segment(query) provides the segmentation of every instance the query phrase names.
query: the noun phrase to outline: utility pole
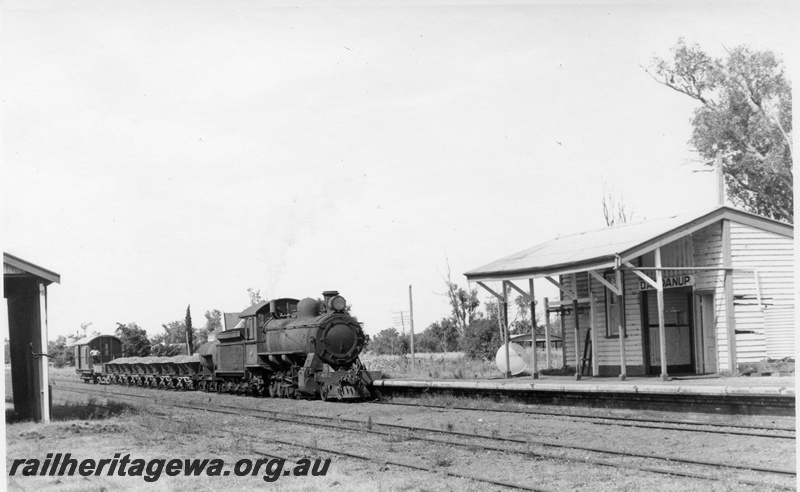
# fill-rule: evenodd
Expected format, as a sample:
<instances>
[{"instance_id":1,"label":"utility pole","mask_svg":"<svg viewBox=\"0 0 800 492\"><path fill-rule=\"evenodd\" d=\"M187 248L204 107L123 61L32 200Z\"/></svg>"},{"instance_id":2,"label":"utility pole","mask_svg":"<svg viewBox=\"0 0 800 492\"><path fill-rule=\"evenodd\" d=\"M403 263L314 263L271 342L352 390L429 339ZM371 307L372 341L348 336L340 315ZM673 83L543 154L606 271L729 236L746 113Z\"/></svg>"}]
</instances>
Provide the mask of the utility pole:
<instances>
[{"instance_id":1,"label":"utility pole","mask_svg":"<svg viewBox=\"0 0 800 492\"><path fill-rule=\"evenodd\" d=\"M415 360L414 337L414 333L413 310L413 304L412 287L413 286L409 285L409 310L410 332L410 347L411 353L412 369L416 368L415 367Z\"/></svg>"},{"instance_id":2,"label":"utility pole","mask_svg":"<svg viewBox=\"0 0 800 492\"><path fill-rule=\"evenodd\" d=\"M398 325L401 327L401 332L404 337L406 333L406 323L407 313L401 310L397 312L393 312L393 327L396 329Z\"/></svg>"}]
</instances>

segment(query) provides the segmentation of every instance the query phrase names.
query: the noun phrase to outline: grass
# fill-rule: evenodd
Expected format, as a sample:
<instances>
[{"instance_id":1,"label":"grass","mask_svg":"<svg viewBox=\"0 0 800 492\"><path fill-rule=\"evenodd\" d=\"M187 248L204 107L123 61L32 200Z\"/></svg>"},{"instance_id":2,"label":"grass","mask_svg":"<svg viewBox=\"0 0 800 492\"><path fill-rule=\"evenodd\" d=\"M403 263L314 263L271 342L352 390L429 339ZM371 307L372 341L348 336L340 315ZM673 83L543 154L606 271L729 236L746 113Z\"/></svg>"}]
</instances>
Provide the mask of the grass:
<instances>
[{"instance_id":1,"label":"grass","mask_svg":"<svg viewBox=\"0 0 800 492\"><path fill-rule=\"evenodd\" d=\"M503 373L497 367L494 361L471 359L458 352L438 353L427 353L415 354L415 360L413 366L410 355L379 355L369 352L362 354L361 359L368 370L381 371L384 378L461 379L495 379L503 377ZM537 351L538 367L544 367L545 354L544 350ZM560 368L560 358L553 357L554 366ZM542 370L542 374L549 374Z\"/></svg>"},{"instance_id":2,"label":"grass","mask_svg":"<svg viewBox=\"0 0 800 492\"><path fill-rule=\"evenodd\" d=\"M91 420L104 419L120 416L124 417L136 414L138 409L127 404L116 402L112 402L102 403L93 398L89 398L89 400L84 402L54 402L51 408L51 421ZM11 408L6 408L6 424L9 425L29 421L20 418Z\"/></svg>"}]
</instances>

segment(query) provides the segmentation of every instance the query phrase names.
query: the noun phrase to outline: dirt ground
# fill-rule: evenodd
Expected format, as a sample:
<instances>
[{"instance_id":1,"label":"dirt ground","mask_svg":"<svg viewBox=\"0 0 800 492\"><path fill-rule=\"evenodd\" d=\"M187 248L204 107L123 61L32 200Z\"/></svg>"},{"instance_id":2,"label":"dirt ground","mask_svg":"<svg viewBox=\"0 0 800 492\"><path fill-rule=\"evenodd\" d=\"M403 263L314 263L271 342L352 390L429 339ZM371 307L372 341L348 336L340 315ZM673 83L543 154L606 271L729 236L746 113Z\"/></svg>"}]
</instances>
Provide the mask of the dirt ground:
<instances>
[{"instance_id":1,"label":"dirt ground","mask_svg":"<svg viewBox=\"0 0 800 492\"><path fill-rule=\"evenodd\" d=\"M589 422L482 411L436 410L374 404L342 404L313 401L273 400L189 392L180 393L134 388L134 392L148 396L146 406L100 419L86 419L85 396L63 391L56 384L54 418L50 424L16 423L7 424L7 468L17 459L45 459L47 454L70 453L74 458L99 460L130 455L130 459L223 459L228 476L162 476L150 483L141 476L101 476L81 477L22 476L20 472L6 481L10 490L104 490L305 490L499 490L503 487L445 475L449 473L480 475L548 490L754 490L750 487L726 481L714 482L580 463L589 453L539 446L539 442L574 444L780 468L794 469L796 456L794 440L760 438L599 425ZM527 450L547 456L537 457L444 444L424 443L399 430L383 435L333 430L250 417L183 410L167 410L159 402L176 401L211 403L359 420L365 424L391 423L459 431L482 436L504 436L528 440ZM305 459L332 459L326 476L281 476L273 482L264 481L264 474L235 477L234 465L239 459L263 460L263 453L284 457L295 463ZM345 451L374 458L378 462L367 462L292 446L285 442L302 443L333 451ZM114 399L102 393L121 389L116 386L95 386L95 402L111 406ZM434 473L400 467L394 461L435 468ZM605 457L609 461L633 463L639 460ZM748 478L762 480L755 473Z\"/></svg>"}]
</instances>

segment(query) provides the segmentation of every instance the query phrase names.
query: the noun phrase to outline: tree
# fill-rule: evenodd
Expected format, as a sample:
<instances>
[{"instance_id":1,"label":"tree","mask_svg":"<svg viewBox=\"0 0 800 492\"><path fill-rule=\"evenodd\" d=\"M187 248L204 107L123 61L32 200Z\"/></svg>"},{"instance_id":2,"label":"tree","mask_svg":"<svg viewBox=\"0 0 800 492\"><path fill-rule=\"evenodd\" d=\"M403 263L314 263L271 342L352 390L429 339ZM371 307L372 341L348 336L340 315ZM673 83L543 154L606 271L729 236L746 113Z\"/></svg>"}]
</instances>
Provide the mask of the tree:
<instances>
[{"instance_id":1,"label":"tree","mask_svg":"<svg viewBox=\"0 0 800 492\"><path fill-rule=\"evenodd\" d=\"M429 352L448 352L458 350L459 342L459 333L452 319L448 318L443 318L442 320L433 323L424 330L420 335L420 339L414 341L420 352L426 351Z\"/></svg>"},{"instance_id":2,"label":"tree","mask_svg":"<svg viewBox=\"0 0 800 492\"><path fill-rule=\"evenodd\" d=\"M184 319L162 324L165 332L154 336L149 340L152 346L150 355L168 357L178 355L182 352L182 348L186 342L185 337L186 328Z\"/></svg>"},{"instance_id":3,"label":"tree","mask_svg":"<svg viewBox=\"0 0 800 492\"><path fill-rule=\"evenodd\" d=\"M254 305L262 301L260 290L249 287L247 290L251 305Z\"/></svg>"},{"instance_id":4,"label":"tree","mask_svg":"<svg viewBox=\"0 0 800 492\"><path fill-rule=\"evenodd\" d=\"M714 166L716 157L721 160L729 199L750 211L779 220L793 222L793 162L791 85L785 75L782 62L770 51L752 51L748 46L739 46L728 51L726 59L712 58L697 45L687 46L682 38L672 50L672 61L655 58L655 74L647 72L659 83L693 99L700 103L692 118L693 134L690 143L708 166Z\"/></svg>"},{"instance_id":5,"label":"tree","mask_svg":"<svg viewBox=\"0 0 800 492\"><path fill-rule=\"evenodd\" d=\"M222 329L222 312L215 309L208 311L208 309L205 313L206 320L205 331L209 333Z\"/></svg>"},{"instance_id":6,"label":"tree","mask_svg":"<svg viewBox=\"0 0 800 492\"><path fill-rule=\"evenodd\" d=\"M415 335L415 351L418 353L428 353L441 352L441 347L439 341L431 335L430 331L427 329L420 333Z\"/></svg>"},{"instance_id":7,"label":"tree","mask_svg":"<svg viewBox=\"0 0 800 492\"><path fill-rule=\"evenodd\" d=\"M467 326L466 332L461 342L461 348L464 352L466 357L475 359L488 360L493 360L497 351L502 344L502 338L497 326L497 319L484 319L474 320L471 324Z\"/></svg>"},{"instance_id":8,"label":"tree","mask_svg":"<svg viewBox=\"0 0 800 492\"><path fill-rule=\"evenodd\" d=\"M57 337L56 341L48 341L48 354L53 362L53 364L57 369L68 365L74 365L74 352L72 347L66 347L66 337L62 335Z\"/></svg>"},{"instance_id":9,"label":"tree","mask_svg":"<svg viewBox=\"0 0 800 492\"><path fill-rule=\"evenodd\" d=\"M633 211L627 211L625 202L622 196L617 198L613 188L609 190L604 180L603 186L602 209L607 226L611 227L617 225L629 222L633 217Z\"/></svg>"},{"instance_id":10,"label":"tree","mask_svg":"<svg viewBox=\"0 0 800 492\"><path fill-rule=\"evenodd\" d=\"M189 355L194 354L194 346L192 322L190 310L190 306L187 306L187 309L185 319L185 324L186 342Z\"/></svg>"},{"instance_id":11,"label":"tree","mask_svg":"<svg viewBox=\"0 0 800 492\"><path fill-rule=\"evenodd\" d=\"M151 346L147 336L147 332L135 323L122 324L118 322L115 332L116 336L121 340L122 350L123 357L145 357L150 355Z\"/></svg>"},{"instance_id":12,"label":"tree","mask_svg":"<svg viewBox=\"0 0 800 492\"><path fill-rule=\"evenodd\" d=\"M215 309L213 310L207 310L205 313L206 323L204 328L200 330L197 330L197 334L195 342L196 347L199 347L208 342L209 335L214 332L222 329L222 312Z\"/></svg>"},{"instance_id":13,"label":"tree","mask_svg":"<svg viewBox=\"0 0 800 492\"><path fill-rule=\"evenodd\" d=\"M370 345L370 350L378 354L399 355L403 355L410 352L410 340L408 335L402 335L394 328L387 328L378 333L375 337L371 338Z\"/></svg>"},{"instance_id":14,"label":"tree","mask_svg":"<svg viewBox=\"0 0 800 492\"><path fill-rule=\"evenodd\" d=\"M530 301L521 295L520 295L514 298L514 303L516 307L516 316L514 320L510 322L511 331L515 333L530 333L532 322L531 324ZM537 331L540 331L539 320L541 317L541 313L536 314L536 323ZM535 305L538 305L538 301L535 301Z\"/></svg>"},{"instance_id":15,"label":"tree","mask_svg":"<svg viewBox=\"0 0 800 492\"><path fill-rule=\"evenodd\" d=\"M450 267L448 262L446 283L447 287L447 295L451 310L451 318L457 330L460 337L463 337L466 331L466 327L470 324L480 304L478 297L476 288L468 291L460 287L455 283L451 281Z\"/></svg>"}]
</instances>

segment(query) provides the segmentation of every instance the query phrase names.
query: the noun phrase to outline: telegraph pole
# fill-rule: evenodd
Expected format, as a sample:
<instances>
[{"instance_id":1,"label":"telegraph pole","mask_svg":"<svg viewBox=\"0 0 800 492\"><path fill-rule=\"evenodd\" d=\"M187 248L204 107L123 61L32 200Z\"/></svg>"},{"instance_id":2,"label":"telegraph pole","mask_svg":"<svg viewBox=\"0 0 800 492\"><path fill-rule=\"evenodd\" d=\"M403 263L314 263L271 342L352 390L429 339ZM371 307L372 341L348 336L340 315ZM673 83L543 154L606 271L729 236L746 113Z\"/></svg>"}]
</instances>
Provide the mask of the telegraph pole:
<instances>
[{"instance_id":1,"label":"telegraph pole","mask_svg":"<svg viewBox=\"0 0 800 492\"><path fill-rule=\"evenodd\" d=\"M415 367L415 360L414 337L413 307L412 287L413 286L409 285L409 310L410 332L410 347L411 353L412 369L416 368Z\"/></svg>"}]
</instances>

